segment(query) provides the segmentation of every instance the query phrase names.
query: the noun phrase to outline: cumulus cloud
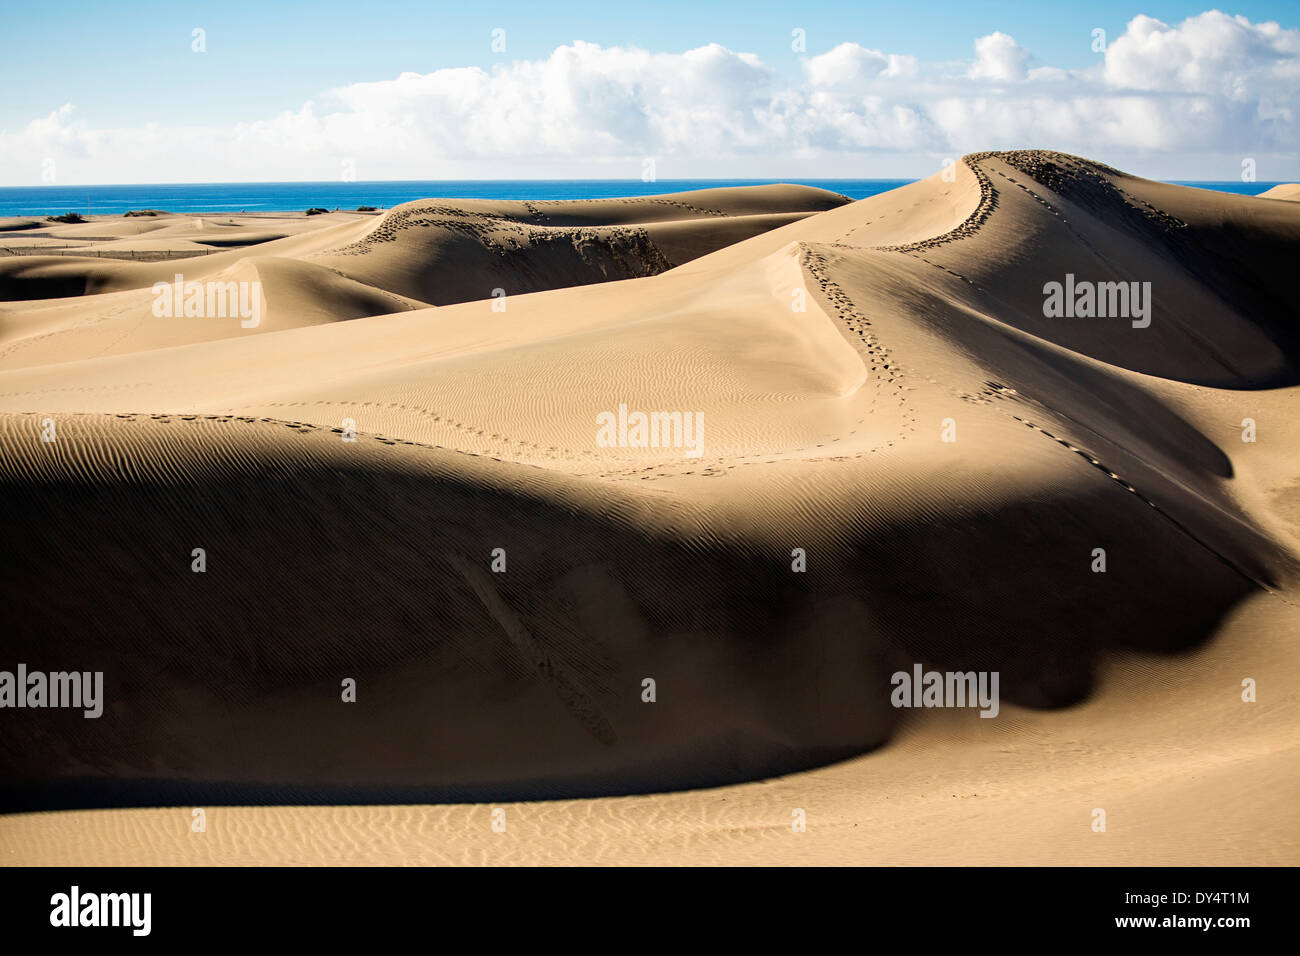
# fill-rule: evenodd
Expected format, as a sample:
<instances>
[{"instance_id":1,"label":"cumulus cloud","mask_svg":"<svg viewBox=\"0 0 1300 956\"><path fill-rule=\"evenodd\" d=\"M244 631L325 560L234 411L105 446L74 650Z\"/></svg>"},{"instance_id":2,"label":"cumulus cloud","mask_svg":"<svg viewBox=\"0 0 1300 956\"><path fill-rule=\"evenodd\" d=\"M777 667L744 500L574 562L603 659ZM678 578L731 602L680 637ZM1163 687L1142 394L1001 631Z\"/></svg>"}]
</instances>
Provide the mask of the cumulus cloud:
<instances>
[{"instance_id":1,"label":"cumulus cloud","mask_svg":"<svg viewBox=\"0 0 1300 956\"><path fill-rule=\"evenodd\" d=\"M1276 23L1252 24L1248 19L1212 10L1189 19L1175 28L1147 16L1135 17L1123 36L1114 41L1106 52L1104 79L1111 88L1148 91L1192 92L1215 95L1237 101L1283 92L1294 97L1300 80L1300 31L1284 30Z\"/></svg>"},{"instance_id":2,"label":"cumulus cloud","mask_svg":"<svg viewBox=\"0 0 1300 956\"><path fill-rule=\"evenodd\" d=\"M998 31L978 39L974 45L977 56L968 73L973 78L1009 82L1026 79L1030 53L1019 45L1011 36Z\"/></svg>"},{"instance_id":3,"label":"cumulus cloud","mask_svg":"<svg viewBox=\"0 0 1300 956\"><path fill-rule=\"evenodd\" d=\"M881 77L903 77L916 75L918 62L915 57L885 53L850 42L845 42L826 53L808 58L805 62L805 72L810 83L816 87L837 86L860 82Z\"/></svg>"},{"instance_id":4,"label":"cumulus cloud","mask_svg":"<svg viewBox=\"0 0 1300 956\"><path fill-rule=\"evenodd\" d=\"M754 110L770 102L771 73L757 58L713 44L679 54L655 54L632 48L600 46L580 41L557 49L546 60L514 62L490 72L477 68L440 70L426 75L406 73L391 81L356 84L331 93L342 109L331 117L339 134L367 132L373 135L397 128L420 130L440 153L473 156L536 156L559 157L699 149L742 148L762 135Z\"/></svg>"},{"instance_id":5,"label":"cumulus cloud","mask_svg":"<svg viewBox=\"0 0 1300 956\"><path fill-rule=\"evenodd\" d=\"M326 91L313 102L234 126L99 128L67 104L13 132L0 131L0 182L39 183L42 170L57 163L62 182L333 179L346 167L362 178L638 175L644 158L655 157L663 175L782 175L796 166L808 175L926 175L940 158L978 149L1039 146L1077 152L1123 165L1128 156L1173 157L1186 169L1186 158L1300 154L1295 98L1300 87L1300 32L1210 10L1173 26L1139 15L1086 70L1033 65L1032 53L1003 31L976 38L966 63L930 63L848 42L804 59L793 77L749 54L712 44L675 54L574 41L537 60L418 73Z\"/></svg>"}]
</instances>

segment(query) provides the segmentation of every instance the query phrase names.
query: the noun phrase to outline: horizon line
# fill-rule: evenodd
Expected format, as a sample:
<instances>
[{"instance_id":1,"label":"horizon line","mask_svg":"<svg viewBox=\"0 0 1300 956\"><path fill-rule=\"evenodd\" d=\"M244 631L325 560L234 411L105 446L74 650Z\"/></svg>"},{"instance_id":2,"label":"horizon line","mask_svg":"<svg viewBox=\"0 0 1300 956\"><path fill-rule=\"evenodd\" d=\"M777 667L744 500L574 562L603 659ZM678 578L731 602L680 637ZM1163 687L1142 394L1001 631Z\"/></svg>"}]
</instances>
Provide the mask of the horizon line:
<instances>
[{"instance_id":1,"label":"horizon line","mask_svg":"<svg viewBox=\"0 0 1300 956\"><path fill-rule=\"evenodd\" d=\"M184 186L251 185L361 185L421 183L514 183L518 182L541 183L577 183L598 182L621 183L708 182L769 182L777 184L801 184L799 179L772 177L691 177L663 178L647 181L638 178L572 177L568 178L425 179L359 180L352 181L332 180L266 180L194 181L155 183L139 182L66 185L50 184L0 185L0 189L115 188L125 186ZM805 177L805 179L845 182L915 182L921 180L898 177L830 177Z\"/></svg>"},{"instance_id":2,"label":"horizon line","mask_svg":"<svg viewBox=\"0 0 1300 956\"><path fill-rule=\"evenodd\" d=\"M487 179L413 179L340 181L336 180L271 180L193 181L160 183L136 182L59 185L53 184L0 185L0 189L27 189L38 190L165 187L204 186L328 186L397 185L413 183L630 183L698 183L703 182L754 183L799 185L814 181L878 183L913 183L923 180L898 177L859 177L815 176L799 178L763 177L704 177L660 178L648 182L637 178L537 178ZM1258 180L1247 183L1236 179L1219 180L1209 179L1154 179L1154 181L1176 184L1201 183L1255 185L1287 185L1288 180Z\"/></svg>"}]
</instances>

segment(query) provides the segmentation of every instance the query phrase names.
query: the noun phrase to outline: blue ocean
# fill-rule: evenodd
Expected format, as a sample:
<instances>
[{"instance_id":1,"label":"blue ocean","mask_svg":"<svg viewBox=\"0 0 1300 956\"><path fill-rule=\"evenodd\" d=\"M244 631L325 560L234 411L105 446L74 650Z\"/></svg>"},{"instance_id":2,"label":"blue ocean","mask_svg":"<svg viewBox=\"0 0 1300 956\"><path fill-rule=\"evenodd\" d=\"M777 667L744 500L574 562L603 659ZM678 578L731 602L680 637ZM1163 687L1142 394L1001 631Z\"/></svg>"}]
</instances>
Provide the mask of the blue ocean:
<instances>
[{"instance_id":1,"label":"blue ocean","mask_svg":"<svg viewBox=\"0 0 1300 956\"><path fill-rule=\"evenodd\" d=\"M73 211L85 214L120 214L128 210L150 208L176 213L304 211L312 207L348 210L364 205L385 208L413 200L431 198L457 198L543 200L584 199L653 195L708 188L766 184L791 180L693 180L531 180L245 183L0 187L0 217L52 215ZM860 199L902 186L913 180L835 179L801 181L806 184ZM1253 196L1277 184L1261 182L1187 182L1179 184Z\"/></svg>"}]
</instances>

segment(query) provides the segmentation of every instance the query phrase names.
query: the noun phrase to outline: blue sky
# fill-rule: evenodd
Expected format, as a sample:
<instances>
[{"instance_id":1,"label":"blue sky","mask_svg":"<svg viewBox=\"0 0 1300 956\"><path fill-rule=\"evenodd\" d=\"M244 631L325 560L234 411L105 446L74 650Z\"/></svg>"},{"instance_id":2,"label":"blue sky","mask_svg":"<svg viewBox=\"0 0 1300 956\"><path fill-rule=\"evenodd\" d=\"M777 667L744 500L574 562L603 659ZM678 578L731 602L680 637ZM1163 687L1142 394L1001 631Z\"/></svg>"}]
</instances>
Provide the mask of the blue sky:
<instances>
[{"instance_id":1,"label":"blue sky","mask_svg":"<svg viewBox=\"0 0 1300 956\"><path fill-rule=\"evenodd\" d=\"M606 3L260 2L8 4L0 43L7 91L0 104L0 184L37 184L54 169L60 182L220 179L331 178L350 161L358 178L628 175L652 157L664 175L927 175L933 159L977 144L980 124L962 124L954 98L967 97L986 120L988 145L1092 146L1087 124L1097 126L1096 158L1139 165L1150 176L1228 179L1243 156L1262 159L1278 179L1300 176L1285 160L1294 153L1297 51L1288 31L1300 29L1300 4L1241 1L1223 9L1249 24L1204 22L1182 46L1177 32L1112 66L1093 48L1092 30L1102 28L1112 44L1140 13L1176 29L1209 9L1204 3L1145 2L1033 3L692 2ZM676 57L712 45L725 51L701 67L613 58L602 52L622 46ZM1074 105L1073 126L1039 114L1054 97ZM695 83L672 94L690 105L679 114L660 100L676 75ZM483 130L477 119L516 95L519 101L492 120L518 132ZM991 67L980 72L976 42L988 36L1006 37L988 45ZM877 51L903 65L876 72L864 51ZM1181 75L1160 72L1179 57L1202 58ZM1161 140L1138 128L1157 115L1167 127ZM1212 128L1198 139L1178 125L1203 123L1209 110ZM242 147L238 157L221 152L223 133ZM205 30L205 52L191 51L194 28ZM806 50L792 51L791 31L805 31ZM505 30L505 52L490 48L495 28ZM1258 27L1270 20L1284 28L1281 40ZM809 60L838 50L835 60L810 69ZM708 113L706 136L687 128ZM184 150L161 145L167 138L192 141ZM576 41L586 41L572 57L555 57ZM396 82L402 73L442 79ZM505 69L514 79L482 83ZM565 124L581 129L566 146ZM444 120L460 108L459 126Z\"/></svg>"}]
</instances>

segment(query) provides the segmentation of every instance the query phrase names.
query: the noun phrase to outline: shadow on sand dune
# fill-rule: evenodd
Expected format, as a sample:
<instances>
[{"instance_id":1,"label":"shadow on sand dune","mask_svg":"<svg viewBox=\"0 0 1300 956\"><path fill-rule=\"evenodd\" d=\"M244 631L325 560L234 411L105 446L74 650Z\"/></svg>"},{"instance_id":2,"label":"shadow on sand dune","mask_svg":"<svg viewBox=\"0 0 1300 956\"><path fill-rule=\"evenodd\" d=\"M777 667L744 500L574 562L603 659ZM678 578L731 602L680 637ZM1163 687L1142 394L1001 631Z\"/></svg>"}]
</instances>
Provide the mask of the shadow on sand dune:
<instances>
[{"instance_id":1,"label":"shadow on sand dune","mask_svg":"<svg viewBox=\"0 0 1300 956\"><path fill-rule=\"evenodd\" d=\"M791 772L863 752L887 742L902 714L889 706L890 674L918 662L937 670L1000 670L1002 700L1045 708L1069 705L1086 696L1097 656L1121 648L1177 653L1195 647L1254 585L1134 498L1099 482L1077 493L992 507L956 507L960 520L920 519L862 526L850 539L818 551L808 574L791 574L788 549L711 532L707 513L682 516L697 535L652 531L621 513L617 498L598 513L573 507L575 490L545 477L515 487L460 471L452 455L393 449L386 463L360 469L323 434L304 435L271 455L238 454L228 435L243 423L171 423L167 451L133 481L9 475L0 513L6 527L0 660L43 670L103 670L107 704L99 720L57 711L9 710L0 751L0 805L5 811L146 804L390 802L541 798L693 788ZM126 447L105 432L140 427L113 420L86 437L87 446ZM1090 574L1087 555L1099 543L1112 555L1108 574ZM508 543L508 573L491 573L491 549ZM357 680L357 703L340 701L342 679ZM194 547L206 549L207 572L190 570ZM642 701L644 678L656 680L656 702Z\"/></svg>"}]
</instances>

